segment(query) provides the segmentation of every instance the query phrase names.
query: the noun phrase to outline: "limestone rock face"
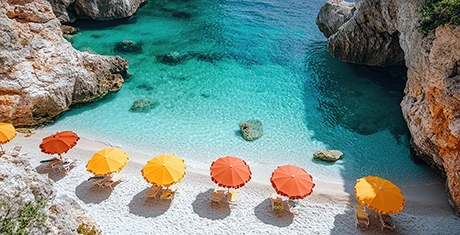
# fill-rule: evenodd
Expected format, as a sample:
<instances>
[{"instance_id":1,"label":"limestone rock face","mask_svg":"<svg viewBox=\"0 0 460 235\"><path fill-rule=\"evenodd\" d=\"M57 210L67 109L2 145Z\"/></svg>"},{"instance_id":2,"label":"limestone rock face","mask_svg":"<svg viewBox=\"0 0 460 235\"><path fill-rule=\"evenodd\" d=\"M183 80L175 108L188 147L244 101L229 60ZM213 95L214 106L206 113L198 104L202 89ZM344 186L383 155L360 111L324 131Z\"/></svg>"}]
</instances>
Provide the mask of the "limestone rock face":
<instances>
[{"instance_id":1,"label":"limestone rock face","mask_svg":"<svg viewBox=\"0 0 460 235\"><path fill-rule=\"evenodd\" d=\"M351 53L365 51L361 49L376 43L375 39L387 34L398 35L399 45L404 53L405 64L408 69L407 75L408 79L405 90L406 95L401 103L402 111L409 128L412 137L411 144L417 156L424 160L433 167L440 169L446 179L446 190L450 198L450 202L460 216L460 87L460 27L445 26L437 28L434 33L425 37L418 31L418 21L421 17L418 11L424 0L360 0L355 2L357 9L353 17L329 38L328 45L329 51L335 56L348 62L363 63L370 65L387 65L386 61L397 62L393 49L393 41L382 45L379 52L368 51L369 54ZM368 32L367 37L355 37L363 32ZM358 56L356 60L346 57L347 52L351 57ZM348 27L356 27L355 33ZM380 58L376 61L373 52ZM384 58L386 54L389 58Z\"/></svg>"},{"instance_id":2,"label":"limestone rock face","mask_svg":"<svg viewBox=\"0 0 460 235\"><path fill-rule=\"evenodd\" d=\"M346 62L358 64L365 64L375 66L388 66L400 64L404 61L404 53L399 44L399 40L397 28L397 17L398 7L397 0L380 1L356 0L355 10L352 18L342 25L339 30L329 37L327 47L331 55ZM319 25L325 25L319 28L326 36L331 32L327 29L337 28L338 21L322 21ZM330 5L340 5L337 0L331 1L328 3L324 4L320 12L324 15L334 14L335 8L330 7Z\"/></svg>"},{"instance_id":3,"label":"limestone rock face","mask_svg":"<svg viewBox=\"0 0 460 235\"><path fill-rule=\"evenodd\" d=\"M40 212L45 214L47 218L43 225L35 224L28 228L29 234L77 234L77 228L81 223L90 224L98 228L93 218L89 217L81 208L75 200L64 196L56 197L56 193L53 187L53 182L45 176L39 174L30 164L26 159L21 157L17 158L6 155L0 156L0 187L2 191L0 194L0 201L6 201L10 203L6 204L14 209L12 211L16 211L27 202L32 202L36 201L40 198L46 199L46 203ZM6 210L1 210L0 213L1 215Z\"/></svg>"},{"instance_id":4,"label":"limestone rock face","mask_svg":"<svg viewBox=\"0 0 460 235\"><path fill-rule=\"evenodd\" d=\"M343 154L341 151L337 150L319 150L321 151L316 151L313 155L314 159L321 159L319 160L334 162L342 158Z\"/></svg>"},{"instance_id":5,"label":"limestone rock face","mask_svg":"<svg viewBox=\"0 0 460 235\"><path fill-rule=\"evenodd\" d=\"M142 4L146 3L148 0L48 0L51 4L55 14L62 23L67 23L75 21L77 19L111 20L124 18L132 16Z\"/></svg>"},{"instance_id":6,"label":"limestone rock face","mask_svg":"<svg viewBox=\"0 0 460 235\"><path fill-rule=\"evenodd\" d=\"M351 18L353 13L355 9L355 2L350 3L342 0L330 0L323 5L319 12L317 17L316 22L320 30L327 38L338 31L338 28L341 26Z\"/></svg>"},{"instance_id":7,"label":"limestone rock face","mask_svg":"<svg viewBox=\"0 0 460 235\"><path fill-rule=\"evenodd\" d=\"M94 101L110 92L119 90L124 82L123 77L126 73L129 62L119 57L100 56L77 51L63 38L59 20L55 17L49 3L45 0L30 1L26 0L17 0L15 1L0 1L0 120L4 122L10 122L17 126L33 126L46 122L67 109L72 104Z\"/></svg>"},{"instance_id":8,"label":"limestone rock face","mask_svg":"<svg viewBox=\"0 0 460 235\"><path fill-rule=\"evenodd\" d=\"M249 120L245 122L241 122L239 125L241 131L243 135L243 138L248 141L252 141L257 139L261 137L263 134L262 122L259 120Z\"/></svg>"}]
</instances>

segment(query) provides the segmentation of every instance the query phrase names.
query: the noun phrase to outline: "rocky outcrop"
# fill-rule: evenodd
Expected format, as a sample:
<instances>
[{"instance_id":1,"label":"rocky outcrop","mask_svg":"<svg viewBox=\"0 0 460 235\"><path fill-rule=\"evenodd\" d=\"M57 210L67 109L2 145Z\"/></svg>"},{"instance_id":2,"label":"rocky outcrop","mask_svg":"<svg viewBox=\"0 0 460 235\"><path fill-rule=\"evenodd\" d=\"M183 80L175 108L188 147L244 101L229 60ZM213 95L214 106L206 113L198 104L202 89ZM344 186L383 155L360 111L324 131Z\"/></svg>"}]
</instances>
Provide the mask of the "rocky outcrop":
<instances>
[{"instance_id":1,"label":"rocky outcrop","mask_svg":"<svg viewBox=\"0 0 460 235\"><path fill-rule=\"evenodd\" d=\"M48 0L51 4L55 14L62 23L66 23L73 22L77 19L111 20L124 18L132 16L140 6L147 2L147 0Z\"/></svg>"},{"instance_id":2,"label":"rocky outcrop","mask_svg":"<svg viewBox=\"0 0 460 235\"><path fill-rule=\"evenodd\" d=\"M158 106L158 102L150 98L144 98L135 101L129 110L131 112L138 112L145 113L149 112L154 108Z\"/></svg>"},{"instance_id":3,"label":"rocky outcrop","mask_svg":"<svg viewBox=\"0 0 460 235\"><path fill-rule=\"evenodd\" d=\"M355 2L346 2L342 0L330 0L323 5L319 12L317 17L316 22L320 30L327 38L337 32L339 27L341 26L351 18L355 9Z\"/></svg>"},{"instance_id":4,"label":"rocky outcrop","mask_svg":"<svg viewBox=\"0 0 460 235\"><path fill-rule=\"evenodd\" d=\"M358 64L365 64L375 66L388 66L401 64L404 59L404 53L399 44L399 40L397 28L397 17L398 6L396 0L390 1L377 1L357 0L354 12L353 17L341 26L339 30L331 35L328 39L327 48L331 55L346 62ZM325 16L339 12L348 12L350 6L344 3L340 4L335 0L323 5L320 11ZM329 29L334 29L338 28L336 24L341 21L334 20L332 21L325 17L318 17L317 22L320 29L326 36L331 33ZM329 6L334 4L334 8Z\"/></svg>"},{"instance_id":5,"label":"rocky outcrop","mask_svg":"<svg viewBox=\"0 0 460 235\"><path fill-rule=\"evenodd\" d=\"M244 139L248 141L252 141L260 138L263 134L262 122L259 120L247 120L249 121L242 122L239 124L240 130L242 134Z\"/></svg>"},{"instance_id":6,"label":"rocky outcrop","mask_svg":"<svg viewBox=\"0 0 460 235\"><path fill-rule=\"evenodd\" d=\"M342 158L343 154L341 151L337 150L319 150L314 153L313 156L314 159L319 159L325 161L334 162Z\"/></svg>"},{"instance_id":7,"label":"rocky outcrop","mask_svg":"<svg viewBox=\"0 0 460 235\"><path fill-rule=\"evenodd\" d=\"M91 102L111 92L119 90L123 83L123 75L127 74L128 62L121 58L95 55L75 50L68 41L63 38L59 20L55 17L49 4L46 0L29 1L25 0L17 0L15 1L0 1L0 121L12 123L16 126L33 126L49 121L62 112L68 109L70 105L78 103Z\"/></svg>"},{"instance_id":8,"label":"rocky outcrop","mask_svg":"<svg viewBox=\"0 0 460 235\"><path fill-rule=\"evenodd\" d=\"M31 221L25 230L31 234L78 234L77 230L80 225L84 224L97 229L97 226L93 218L89 217L81 208L76 201L65 196L56 197L56 192L53 188L53 182L46 177L39 174L30 164L26 159L13 157L6 155L0 156L0 188L2 189L0 195L0 218L12 218L13 223L19 223L19 213L27 208L29 215L34 214L37 219ZM45 218L44 222L37 218ZM27 207L28 203L34 207ZM35 214L32 209L37 209ZM4 232L5 227L2 227L2 231Z\"/></svg>"},{"instance_id":9,"label":"rocky outcrop","mask_svg":"<svg viewBox=\"0 0 460 235\"><path fill-rule=\"evenodd\" d=\"M379 1L361 0L356 2L356 15L329 38L328 45L333 43L331 51L333 55L358 51L372 43L367 38L373 39L380 36L381 32L387 32L393 35L398 35L399 44L404 53L404 60L408 70L407 75L408 79L405 90L405 96L401 104L404 117L408 125L412 137L411 144L417 155L432 166L441 170L446 178L446 190L450 198L450 202L459 215L460 213L460 144L460 77L460 27L445 26L437 28L433 34L424 37L418 30L418 21L421 17L418 11L424 0L401 0ZM351 24L364 28L368 28L369 24L373 24L374 31L368 31L369 35L359 41L352 40L354 35L347 27ZM379 57L391 52L388 46L383 46L379 49L386 52L378 53ZM383 58L379 61L394 61L394 55L389 55L387 59ZM357 24L354 22L363 22L356 17L360 17L368 21L365 27L361 23ZM376 65L375 59L369 57L369 65ZM365 55L357 61L367 63ZM375 19L376 13L380 18ZM366 56L373 57L373 53ZM354 62L345 58L347 62ZM343 52L332 52L341 50ZM341 42L336 40L345 40ZM377 36L372 35L374 32Z\"/></svg>"}]
</instances>

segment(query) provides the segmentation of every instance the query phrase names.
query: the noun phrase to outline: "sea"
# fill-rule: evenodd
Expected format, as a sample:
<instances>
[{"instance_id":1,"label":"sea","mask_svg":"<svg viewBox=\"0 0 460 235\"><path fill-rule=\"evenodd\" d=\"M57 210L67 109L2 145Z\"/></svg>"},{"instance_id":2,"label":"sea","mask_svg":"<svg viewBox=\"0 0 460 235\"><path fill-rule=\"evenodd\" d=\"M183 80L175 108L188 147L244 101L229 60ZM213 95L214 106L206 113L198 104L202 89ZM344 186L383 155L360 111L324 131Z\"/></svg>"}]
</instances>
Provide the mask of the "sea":
<instances>
[{"instance_id":1,"label":"sea","mask_svg":"<svg viewBox=\"0 0 460 235\"><path fill-rule=\"evenodd\" d=\"M400 103L404 94L405 72L400 69L390 70L348 64L330 56L327 50L327 41L314 22L324 0L149 0L133 17L106 22L90 21L79 21L74 24L79 28L78 34L68 39L77 50L105 55L120 56L130 61L129 70L130 74L120 91L110 94L94 103L73 106L46 129L52 131L72 130L82 137L105 142L129 151L140 152L152 157L165 153L171 153L183 158L189 168L208 170L213 160L228 155L243 158L254 171L269 174L279 165L292 164L303 168L316 179L326 182L342 182L352 186L360 176L378 175L402 186L438 183L442 181L437 174L423 163L412 158L410 151L410 136L401 111ZM253 141L246 141L240 132L239 123L254 119L262 121L263 137ZM333 164L313 159L313 152L325 149L334 149L344 152L343 158ZM140 99L153 99L152 110L144 112L129 111L134 102ZM120 41L130 40L135 44L133 52L120 49Z\"/></svg>"}]
</instances>

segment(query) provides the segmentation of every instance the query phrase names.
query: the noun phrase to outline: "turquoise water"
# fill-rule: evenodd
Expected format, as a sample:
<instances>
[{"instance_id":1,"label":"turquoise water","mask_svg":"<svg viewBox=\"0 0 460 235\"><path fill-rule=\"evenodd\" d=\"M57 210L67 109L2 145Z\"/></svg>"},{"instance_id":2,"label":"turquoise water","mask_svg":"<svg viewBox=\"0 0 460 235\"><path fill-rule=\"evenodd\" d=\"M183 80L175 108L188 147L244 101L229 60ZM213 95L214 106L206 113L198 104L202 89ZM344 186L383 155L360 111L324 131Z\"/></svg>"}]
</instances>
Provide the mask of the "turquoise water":
<instances>
[{"instance_id":1,"label":"turquoise water","mask_svg":"<svg viewBox=\"0 0 460 235\"><path fill-rule=\"evenodd\" d=\"M425 166L414 163L410 157L408 132L401 114L399 103L403 95L404 80L395 78L384 72L360 66L352 66L332 58L326 51L326 40L315 24L315 19L323 0L306 1L292 0L283 1L253 0L241 1L199 0L165 1L150 1L132 18L114 22L79 22L80 32L71 41L76 49L107 55L120 55L130 61L130 75L121 90L96 103L72 108L49 127L51 131L71 129L83 137L105 141L128 150L143 152L153 156L163 153L175 153L193 167L207 169L214 159L227 155L242 157L253 167L270 173L276 165L290 163L303 167L317 179L325 181L341 181L352 184L355 179L370 174L382 176L402 185L439 182L438 177ZM238 124L251 118L263 121L264 137L252 142L245 141L240 134ZM319 149L338 149L344 151L344 158L332 165L311 159L312 154ZM159 105L148 113L133 113L128 111L135 100L152 97ZM131 40L142 45L142 53L114 53L114 45L123 40ZM161 56L174 53L182 59L173 64L161 63Z\"/></svg>"}]
</instances>

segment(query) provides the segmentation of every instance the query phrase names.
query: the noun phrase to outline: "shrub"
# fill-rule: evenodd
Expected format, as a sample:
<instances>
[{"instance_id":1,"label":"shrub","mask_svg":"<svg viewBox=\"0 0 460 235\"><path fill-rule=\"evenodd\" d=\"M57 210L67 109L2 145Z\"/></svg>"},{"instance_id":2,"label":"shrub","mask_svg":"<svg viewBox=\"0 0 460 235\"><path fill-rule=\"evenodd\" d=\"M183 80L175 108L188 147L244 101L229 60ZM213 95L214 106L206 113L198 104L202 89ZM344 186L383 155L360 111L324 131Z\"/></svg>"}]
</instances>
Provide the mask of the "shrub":
<instances>
[{"instance_id":1,"label":"shrub","mask_svg":"<svg viewBox=\"0 0 460 235\"><path fill-rule=\"evenodd\" d=\"M422 14L420 21L419 19L420 27L420 31L426 35L436 29L437 27L451 23L453 27L454 26L460 25L460 0L426 0L423 6L419 10Z\"/></svg>"},{"instance_id":2,"label":"shrub","mask_svg":"<svg viewBox=\"0 0 460 235\"><path fill-rule=\"evenodd\" d=\"M43 225L47 218L47 216L44 212L43 208L44 208L46 204L46 200L43 198L38 198L34 201L24 202L22 198L17 196L8 200L4 198L0 199L0 234L11 235L15 234L22 235L26 235L30 234L31 228L35 227L39 227Z\"/></svg>"},{"instance_id":3,"label":"shrub","mask_svg":"<svg viewBox=\"0 0 460 235\"><path fill-rule=\"evenodd\" d=\"M83 223L82 223L78 226L77 231L77 233L85 235L100 235L103 233L99 230L94 226L89 224Z\"/></svg>"}]
</instances>

